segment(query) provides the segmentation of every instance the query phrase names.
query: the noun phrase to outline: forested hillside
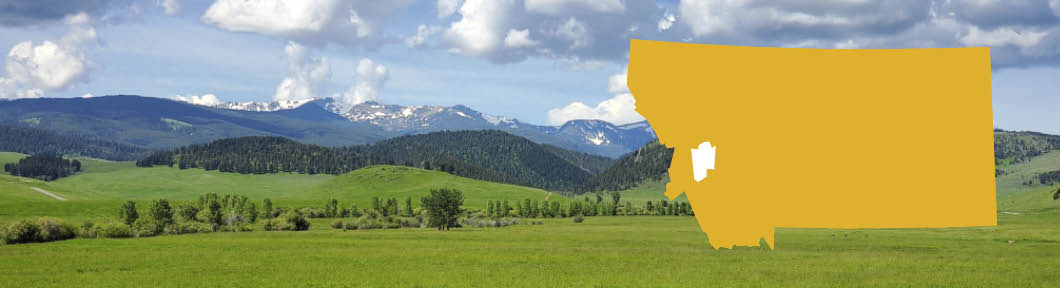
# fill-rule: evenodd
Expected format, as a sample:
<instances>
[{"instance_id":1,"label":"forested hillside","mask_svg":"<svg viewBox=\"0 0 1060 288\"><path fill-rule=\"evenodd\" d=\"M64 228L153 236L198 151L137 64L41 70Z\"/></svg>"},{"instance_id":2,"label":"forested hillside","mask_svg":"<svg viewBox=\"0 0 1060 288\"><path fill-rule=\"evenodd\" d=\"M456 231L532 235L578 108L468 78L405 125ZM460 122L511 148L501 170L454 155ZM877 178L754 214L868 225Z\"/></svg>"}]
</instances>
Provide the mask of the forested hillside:
<instances>
[{"instance_id":1,"label":"forested hillside","mask_svg":"<svg viewBox=\"0 0 1060 288\"><path fill-rule=\"evenodd\" d=\"M1060 149L1060 136L1034 132L1022 132L1004 131L997 129L994 133L994 151L997 164L1013 164L1026 161L1034 157L1050 151Z\"/></svg>"},{"instance_id":2,"label":"forested hillside","mask_svg":"<svg viewBox=\"0 0 1060 288\"><path fill-rule=\"evenodd\" d=\"M554 149L505 132L493 130L478 131L440 132L399 137L381 141L371 145L353 147L352 150L375 155L386 155L397 164L415 165L430 169L438 169L430 166L451 165L462 163L498 172L507 178L504 182L520 185L553 190L570 191L590 179L593 175L589 170L581 168L576 162L560 156L560 154L571 156L566 153L557 153Z\"/></svg>"},{"instance_id":3,"label":"forested hillside","mask_svg":"<svg viewBox=\"0 0 1060 288\"><path fill-rule=\"evenodd\" d=\"M156 165L176 165L182 169L193 168L250 174L293 172L312 174L340 174L373 164L390 164L387 160L345 149L336 149L316 145L299 143L283 137L267 136L249 136L245 137L219 140L206 144L190 145L173 150L156 152L144 159L137 162L137 166L145 167Z\"/></svg>"},{"instance_id":4,"label":"forested hillside","mask_svg":"<svg viewBox=\"0 0 1060 288\"><path fill-rule=\"evenodd\" d=\"M83 136L64 136L46 130L24 127L0 125L0 151L16 152L26 154L52 153L62 155L77 155L103 159L124 161L136 159L145 156L148 152L141 148Z\"/></svg>"},{"instance_id":5,"label":"forested hillside","mask_svg":"<svg viewBox=\"0 0 1060 288\"><path fill-rule=\"evenodd\" d=\"M646 144L636 151L627 154L618 160L606 170L597 175L578 190L584 192L607 191L617 191L629 189L644 181L653 180L662 180L666 176L672 159L673 149L664 147L656 140Z\"/></svg>"},{"instance_id":6,"label":"forested hillside","mask_svg":"<svg viewBox=\"0 0 1060 288\"><path fill-rule=\"evenodd\" d=\"M214 141L208 144L191 145L171 150L157 152L137 162L137 166L174 165L182 169L195 168L241 173L271 173L284 172L340 174L374 164L389 164L410 166L439 171L470 178L561 191L574 191L593 177L592 171L599 171L613 160L603 157L569 151L532 142L524 138L499 131L450 131L398 137L369 145L335 148L300 143L280 137L251 136Z\"/></svg>"}]
</instances>

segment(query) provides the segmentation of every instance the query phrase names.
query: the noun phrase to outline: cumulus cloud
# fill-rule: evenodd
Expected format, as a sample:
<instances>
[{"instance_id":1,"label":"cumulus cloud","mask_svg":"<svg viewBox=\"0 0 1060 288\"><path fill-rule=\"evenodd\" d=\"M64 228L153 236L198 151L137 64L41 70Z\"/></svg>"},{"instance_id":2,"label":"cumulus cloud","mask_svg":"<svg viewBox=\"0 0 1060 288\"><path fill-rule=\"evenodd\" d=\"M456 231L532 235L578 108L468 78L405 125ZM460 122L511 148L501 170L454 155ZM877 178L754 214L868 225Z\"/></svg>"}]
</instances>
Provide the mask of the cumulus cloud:
<instances>
[{"instance_id":1,"label":"cumulus cloud","mask_svg":"<svg viewBox=\"0 0 1060 288\"><path fill-rule=\"evenodd\" d=\"M310 56L306 47L290 40L286 45L284 49L289 65L289 75L282 80L275 90L274 99L278 101L289 100L301 100L322 97L325 83L331 76L330 66L326 58Z\"/></svg>"},{"instance_id":2,"label":"cumulus cloud","mask_svg":"<svg viewBox=\"0 0 1060 288\"><path fill-rule=\"evenodd\" d=\"M390 40L381 34L380 27L394 11L408 6L413 0L369 1L352 1L330 0L311 1L291 0L268 1L264 0L216 0L201 17L202 22L230 31L248 32L281 37L301 42L318 44L335 43L352 47L358 47L363 44L380 45Z\"/></svg>"},{"instance_id":3,"label":"cumulus cloud","mask_svg":"<svg viewBox=\"0 0 1060 288\"><path fill-rule=\"evenodd\" d=\"M96 30L91 26L91 19L85 12L66 16L65 21L70 30L58 42L46 41L37 44L32 41L25 41L18 43L11 48L6 58L5 76L0 76L0 98L34 98L43 96L45 92L62 90L76 83L86 81L88 72L93 64L84 56L83 47L97 42Z\"/></svg>"},{"instance_id":4,"label":"cumulus cloud","mask_svg":"<svg viewBox=\"0 0 1060 288\"><path fill-rule=\"evenodd\" d=\"M573 102L561 108L555 108L548 111L548 120L551 125L560 125L570 120L587 119L593 119L602 120L617 124L625 124L645 120L642 116L635 111L635 100L630 93L626 84L626 73L612 75L609 79L608 84L608 91L615 95L611 98L603 101L594 106L590 106L582 102Z\"/></svg>"},{"instance_id":5,"label":"cumulus cloud","mask_svg":"<svg viewBox=\"0 0 1060 288\"><path fill-rule=\"evenodd\" d=\"M175 15L181 12L182 8L180 0L156 0L156 5L163 8L166 15Z\"/></svg>"},{"instance_id":6,"label":"cumulus cloud","mask_svg":"<svg viewBox=\"0 0 1060 288\"><path fill-rule=\"evenodd\" d=\"M171 99L198 105L209 106L213 106L218 105L223 103L218 97L213 94L208 93L200 96L194 95L175 95L171 97ZM86 94L90 96L91 98L91 94Z\"/></svg>"},{"instance_id":7,"label":"cumulus cloud","mask_svg":"<svg viewBox=\"0 0 1060 288\"><path fill-rule=\"evenodd\" d=\"M370 101L376 100L385 83L389 78L389 71L384 65L376 64L371 59L363 58L358 64L356 71L354 84L348 90L333 97L348 106Z\"/></svg>"},{"instance_id":8,"label":"cumulus cloud","mask_svg":"<svg viewBox=\"0 0 1060 288\"><path fill-rule=\"evenodd\" d=\"M659 38L655 29L638 29L638 27L655 27L666 10L652 1L627 1L607 0L597 1L575 0L529 0L525 1L503 0L467 0L462 3L443 34L443 46L453 53L484 58L497 63L508 63L521 61L531 57L549 58L579 66L585 63L601 61L622 61L625 56L630 38L651 39Z\"/></svg>"}]
</instances>

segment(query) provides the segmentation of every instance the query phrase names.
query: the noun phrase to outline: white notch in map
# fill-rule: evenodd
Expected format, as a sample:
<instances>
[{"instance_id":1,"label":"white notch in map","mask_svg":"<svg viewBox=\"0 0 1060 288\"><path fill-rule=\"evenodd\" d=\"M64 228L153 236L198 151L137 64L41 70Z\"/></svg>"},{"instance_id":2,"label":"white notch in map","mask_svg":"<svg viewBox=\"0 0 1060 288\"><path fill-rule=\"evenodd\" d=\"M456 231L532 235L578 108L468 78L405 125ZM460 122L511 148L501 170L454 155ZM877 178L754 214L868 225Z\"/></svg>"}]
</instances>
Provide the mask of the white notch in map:
<instances>
[{"instance_id":1,"label":"white notch in map","mask_svg":"<svg viewBox=\"0 0 1060 288\"><path fill-rule=\"evenodd\" d=\"M715 168L715 157L716 147L711 145L709 141L699 144L698 148L691 148L691 156L694 179L697 183L707 177L707 170L711 170Z\"/></svg>"}]
</instances>

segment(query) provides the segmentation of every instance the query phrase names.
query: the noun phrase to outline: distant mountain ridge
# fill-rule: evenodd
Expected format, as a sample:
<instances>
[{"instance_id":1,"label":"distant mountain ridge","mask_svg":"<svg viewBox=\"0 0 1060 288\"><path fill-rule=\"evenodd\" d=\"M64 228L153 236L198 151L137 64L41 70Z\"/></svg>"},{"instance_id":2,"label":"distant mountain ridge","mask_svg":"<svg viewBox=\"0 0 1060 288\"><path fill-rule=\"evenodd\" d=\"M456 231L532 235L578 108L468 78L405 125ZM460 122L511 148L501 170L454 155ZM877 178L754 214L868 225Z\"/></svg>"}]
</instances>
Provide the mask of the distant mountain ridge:
<instances>
[{"instance_id":1,"label":"distant mountain ridge","mask_svg":"<svg viewBox=\"0 0 1060 288\"><path fill-rule=\"evenodd\" d=\"M218 108L236 110L263 111L279 111L297 108L308 103L315 104L330 112L338 114L352 122L372 124L387 132L403 135L445 131L497 129L528 138L537 142L549 144L569 149L613 157L617 157L634 150L656 137L647 121L618 125L600 120L572 120L560 126L545 126L526 123L513 118L483 113L462 105L448 106L405 106L379 103L373 101L357 104L345 110L330 97L296 101L250 102L238 103L230 102L212 106Z\"/></svg>"},{"instance_id":2,"label":"distant mountain ridge","mask_svg":"<svg viewBox=\"0 0 1060 288\"><path fill-rule=\"evenodd\" d=\"M638 148L656 136L646 121L622 125L615 125L601 120L572 120L558 127L531 124L512 118L482 113L465 106L403 106L368 102L346 107L331 98L269 102L229 102L211 106L204 106L167 99L126 95L85 98L47 98L0 101L0 122L49 130L64 135L89 135L147 149L164 149L228 138L246 136L282 136L303 142L328 146L343 146L365 144L400 136L442 131L481 130L500 130L540 143L571 150L615 158Z\"/></svg>"}]
</instances>

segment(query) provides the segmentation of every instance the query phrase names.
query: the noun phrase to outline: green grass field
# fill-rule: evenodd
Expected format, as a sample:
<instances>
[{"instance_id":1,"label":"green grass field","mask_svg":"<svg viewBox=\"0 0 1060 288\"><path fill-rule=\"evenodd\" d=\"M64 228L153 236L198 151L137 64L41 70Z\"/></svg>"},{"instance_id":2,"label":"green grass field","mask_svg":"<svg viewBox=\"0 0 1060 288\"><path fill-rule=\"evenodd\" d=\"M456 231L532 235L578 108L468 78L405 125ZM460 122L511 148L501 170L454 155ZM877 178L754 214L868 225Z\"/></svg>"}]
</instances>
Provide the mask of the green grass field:
<instances>
[{"instance_id":1,"label":"green grass field","mask_svg":"<svg viewBox=\"0 0 1060 288\"><path fill-rule=\"evenodd\" d=\"M256 232L198 234L126 239L79 239L37 244L0 245L0 287L163 286L274 287L481 286L618 286L633 287L656 286L710 287L717 286L828 286L1057 287L1060 283L1056 267L1060 260L1060 202L1050 198L1056 187L1034 186L1016 190L999 176L998 227L934 229L777 229L775 251L762 248L712 249L693 217L624 216L590 217L578 225L569 219L545 219L543 225L518 225L501 228L461 228L446 232L424 229L341 231L328 229L329 219L314 219L310 231L294 232ZM544 199L548 193L541 190L465 179L438 172L391 166L378 166L339 176L286 174L248 175L160 167L139 169L128 163L85 159L85 173L48 183L0 174L0 222L51 215L75 222L85 219L114 219L119 203L127 199L143 201L160 197L183 201L208 192L243 194L257 201L269 196L279 205L321 205L329 197L363 206L371 196L398 197L415 196L437 186L464 190L470 207L480 207L486 199ZM652 182L624 192L623 202L662 199L663 182ZM59 201L29 189L40 187L70 200ZM0 152L0 162L16 160L20 155ZM566 199L554 193L549 199ZM1030 161L1027 165L1051 165Z\"/></svg>"}]
</instances>

